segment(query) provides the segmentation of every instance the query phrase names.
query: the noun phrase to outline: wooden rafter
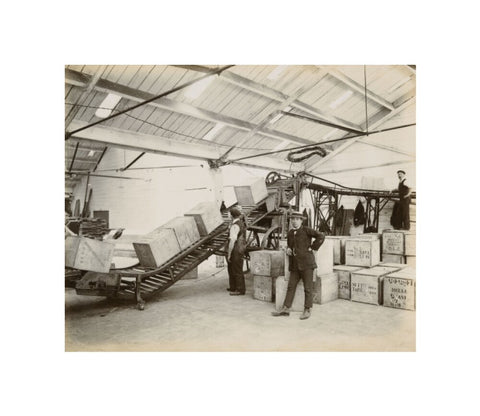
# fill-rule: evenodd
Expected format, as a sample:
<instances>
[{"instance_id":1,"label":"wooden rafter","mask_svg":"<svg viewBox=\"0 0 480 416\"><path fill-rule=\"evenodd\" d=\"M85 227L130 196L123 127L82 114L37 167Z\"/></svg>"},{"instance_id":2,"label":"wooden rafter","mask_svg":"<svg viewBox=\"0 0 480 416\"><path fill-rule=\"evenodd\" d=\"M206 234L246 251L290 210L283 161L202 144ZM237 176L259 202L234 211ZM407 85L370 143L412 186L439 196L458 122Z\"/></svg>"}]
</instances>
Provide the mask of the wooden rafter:
<instances>
[{"instance_id":1,"label":"wooden rafter","mask_svg":"<svg viewBox=\"0 0 480 416\"><path fill-rule=\"evenodd\" d=\"M348 77L338 69L331 67L326 67L329 74L348 86L352 89L363 95L365 94L365 86L360 84ZM367 97L378 104L392 111L395 109L392 103L389 102L383 98L378 95L367 89Z\"/></svg>"},{"instance_id":2,"label":"wooden rafter","mask_svg":"<svg viewBox=\"0 0 480 416\"><path fill-rule=\"evenodd\" d=\"M217 160L220 156L219 152L211 146L202 144L190 143L184 143L156 135L151 135L135 132L127 132L123 130L98 125L74 134L72 139L96 143L101 143L105 145L132 150L143 151L151 153L168 155L199 160ZM260 157L249 161L235 162L237 164L259 168L276 170L290 173L291 169L287 169L282 161L278 161L271 158ZM74 119L71 124L73 129L78 129L88 124ZM293 171L302 171L305 167L302 163L297 166L293 167ZM242 156L247 156L249 153L237 150L236 153Z\"/></svg>"},{"instance_id":3,"label":"wooden rafter","mask_svg":"<svg viewBox=\"0 0 480 416\"><path fill-rule=\"evenodd\" d=\"M223 115L210 111L202 109L186 103L183 103L164 97L146 105L161 109L193 117L198 119L215 123L221 123L225 125L239 130L248 132L256 128L256 125L245 121ZM96 84L95 90L102 91L106 93L113 93L127 99L138 102L142 102L154 98L153 94L141 91L119 84L101 78ZM279 140L286 140L301 144L312 144L310 140L305 139L292 135L268 129L260 129L256 133L267 137ZM75 74L75 71L66 68L65 75L66 82L78 84L80 79L87 80L88 76L84 74Z\"/></svg>"}]
</instances>

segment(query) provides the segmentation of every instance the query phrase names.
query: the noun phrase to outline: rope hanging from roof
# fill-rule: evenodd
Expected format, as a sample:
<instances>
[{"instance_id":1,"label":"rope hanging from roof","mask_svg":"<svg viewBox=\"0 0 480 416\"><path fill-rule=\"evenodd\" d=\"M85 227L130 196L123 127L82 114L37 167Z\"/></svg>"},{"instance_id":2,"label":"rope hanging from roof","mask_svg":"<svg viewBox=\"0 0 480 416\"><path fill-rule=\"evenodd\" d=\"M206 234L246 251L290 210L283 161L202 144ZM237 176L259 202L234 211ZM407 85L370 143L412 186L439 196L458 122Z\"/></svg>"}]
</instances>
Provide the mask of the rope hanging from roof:
<instances>
[{"instance_id":1,"label":"rope hanging from roof","mask_svg":"<svg viewBox=\"0 0 480 416\"><path fill-rule=\"evenodd\" d=\"M313 146L315 147L310 147L306 149L302 149L297 151L290 152L287 156L288 161L295 163L297 163L307 159L315 155L317 155L321 157L325 157L327 153L322 147L318 146ZM310 152L302 156L296 156L294 155L299 155L306 152Z\"/></svg>"}]
</instances>

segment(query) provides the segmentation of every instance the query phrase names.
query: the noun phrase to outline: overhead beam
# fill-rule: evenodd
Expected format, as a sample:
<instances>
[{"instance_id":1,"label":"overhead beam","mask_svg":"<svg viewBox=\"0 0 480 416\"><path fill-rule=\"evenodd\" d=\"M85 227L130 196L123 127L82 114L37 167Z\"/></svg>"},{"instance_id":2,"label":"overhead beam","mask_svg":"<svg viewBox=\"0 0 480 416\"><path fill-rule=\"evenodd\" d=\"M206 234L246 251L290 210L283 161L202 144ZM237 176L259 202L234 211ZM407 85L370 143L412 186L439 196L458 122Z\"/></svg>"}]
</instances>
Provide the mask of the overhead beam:
<instances>
[{"instance_id":1,"label":"overhead beam","mask_svg":"<svg viewBox=\"0 0 480 416\"><path fill-rule=\"evenodd\" d=\"M226 116L210 111L199 108L186 103L182 103L165 97L163 97L145 105L152 106L160 109L185 115L209 122L226 124L224 125L243 131L248 132L256 128L256 125L242 120ZM153 94L138 90L119 84L101 78L96 84L95 89L107 93L113 93L127 99L138 102L143 102L151 99L155 97ZM311 144L312 141L295 136L268 129L260 129L257 134L279 140L287 140L301 144ZM65 69L65 76L66 82L69 83L72 75L77 83L79 78L72 69Z\"/></svg>"},{"instance_id":2,"label":"overhead beam","mask_svg":"<svg viewBox=\"0 0 480 416\"><path fill-rule=\"evenodd\" d=\"M329 67L325 67L329 74L359 93L363 95L365 94L365 86L360 84L348 77L339 70L335 68ZM378 95L367 89L366 93L368 98L374 101L384 107L392 111L394 110L394 105Z\"/></svg>"},{"instance_id":3,"label":"overhead beam","mask_svg":"<svg viewBox=\"0 0 480 416\"><path fill-rule=\"evenodd\" d=\"M289 98L287 95L282 93L267 86L260 84L231 72L223 72L220 77L232 84L255 93L262 96L276 101L283 102ZM336 124L345 128L353 130L361 130L361 127L358 125L339 118L322 112L312 106L305 103L296 98L289 105L292 107L302 111L315 117L323 120L332 124Z\"/></svg>"},{"instance_id":4,"label":"overhead beam","mask_svg":"<svg viewBox=\"0 0 480 416\"><path fill-rule=\"evenodd\" d=\"M408 159L406 160L402 160L369 166L351 167L343 169L334 169L315 172L316 175L329 174L336 173L340 173L352 171L363 170L369 169L389 166L402 164L409 163L413 163L414 161L415 160Z\"/></svg>"},{"instance_id":5,"label":"overhead beam","mask_svg":"<svg viewBox=\"0 0 480 416\"><path fill-rule=\"evenodd\" d=\"M408 152L405 151L392 146L388 146L377 143L362 141L362 144L382 149L391 151L395 153L402 154L411 157L415 157L415 154Z\"/></svg>"},{"instance_id":6,"label":"overhead beam","mask_svg":"<svg viewBox=\"0 0 480 416\"><path fill-rule=\"evenodd\" d=\"M406 100L393 110L386 113L382 113L381 118L375 120L375 115L372 119L373 123L369 126L369 130L374 130L393 117L415 102L415 89L401 97L395 102L400 103L401 99ZM347 149L355 143L360 140L369 136L359 136L361 137L354 138L336 148L334 151L330 153L325 157L311 165L307 165L308 172L313 172L313 170L326 163L334 157Z\"/></svg>"},{"instance_id":7,"label":"overhead beam","mask_svg":"<svg viewBox=\"0 0 480 416\"><path fill-rule=\"evenodd\" d=\"M91 164L97 163L97 160L95 159L90 159L80 158L76 157L76 158L66 156L65 159L67 161L72 161L80 163L93 163ZM70 168L69 170L71 170Z\"/></svg>"},{"instance_id":8,"label":"overhead beam","mask_svg":"<svg viewBox=\"0 0 480 416\"><path fill-rule=\"evenodd\" d=\"M97 125L74 134L72 138L79 140L107 145L130 150L143 151L150 153L167 155L199 160L217 160L220 156L219 152L210 145L206 145L194 143L185 143L155 135L151 135L133 132ZM275 170L283 172L300 171L305 169L305 165L301 164L293 169L290 169L290 165L274 159L265 157L260 157L250 162L247 161L235 162L235 164L259 168ZM71 124L73 131L88 124L78 120L73 120ZM241 156L246 156L250 153L242 152Z\"/></svg>"}]
</instances>

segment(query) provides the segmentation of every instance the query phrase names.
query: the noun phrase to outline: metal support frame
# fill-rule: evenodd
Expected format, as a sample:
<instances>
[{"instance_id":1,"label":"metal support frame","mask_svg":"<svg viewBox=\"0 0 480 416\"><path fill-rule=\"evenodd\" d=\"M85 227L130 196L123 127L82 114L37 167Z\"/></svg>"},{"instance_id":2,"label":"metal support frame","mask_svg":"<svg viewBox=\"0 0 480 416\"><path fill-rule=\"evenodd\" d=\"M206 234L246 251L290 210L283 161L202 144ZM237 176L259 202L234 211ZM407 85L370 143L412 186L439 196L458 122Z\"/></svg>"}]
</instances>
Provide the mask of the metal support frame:
<instances>
[{"instance_id":1,"label":"metal support frame","mask_svg":"<svg viewBox=\"0 0 480 416\"><path fill-rule=\"evenodd\" d=\"M320 190L313 190L314 200L314 219L313 224L316 229L332 236L335 232L335 216L338 209L338 196L334 191L333 193Z\"/></svg>"}]
</instances>

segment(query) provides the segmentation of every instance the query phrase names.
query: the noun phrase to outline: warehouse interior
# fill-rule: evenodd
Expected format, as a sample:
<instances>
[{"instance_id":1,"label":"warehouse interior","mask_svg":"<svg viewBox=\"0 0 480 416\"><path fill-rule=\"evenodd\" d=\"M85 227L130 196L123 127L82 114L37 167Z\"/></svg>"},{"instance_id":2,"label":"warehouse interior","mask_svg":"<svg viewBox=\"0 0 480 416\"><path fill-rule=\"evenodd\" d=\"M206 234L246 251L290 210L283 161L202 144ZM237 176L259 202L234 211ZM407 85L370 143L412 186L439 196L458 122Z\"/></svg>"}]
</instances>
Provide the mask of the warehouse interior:
<instances>
[{"instance_id":1,"label":"warehouse interior","mask_svg":"<svg viewBox=\"0 0 480 416\"><path fill-rule=\"evenodd\" d=\"M416 351L416 250L416 65L65 65L65 207L66 241L91 242L86 258L66 259L65 318L65 351ZM331 243L321 246L332 259L322 273L335 275L337 288L342 267L391 268L376 279L375 302L335 292L332 298L314 304L311 317L304 322L298 319L303 309L300 290L290 317L271 317L271 312L278 308L280 281L287 273L282 253L282 272L258 274L256 259L264 252L284 253L291 211L304 212L305 224L324 233ZM183 249L184 257L166 253L169 239L162 242L159 257L153 265L142 259L139 245L155 230L176 218L187 218L200 205L207 203L216 208L219 224ZM228 275L223 253L229 220L227 211L235 205L246 213L249 243L244 263L246 296L229 296ZM398 194L398 170L405 172L412 195L409 209L410 223L408 231L392 225ZM388 305L386 282L393 278L411 285L406 301ZM360 250L360 246L373 256L366 264L344 259L346 250ZM107 269L99 271L91 264L107 262ZM401 248L391 245L401 237ZM106 255L102 245L114 248ZM354 286L353 270L348 283ZM161 286L164 278L173 280Z\"/></svg>"}]
</instances>

